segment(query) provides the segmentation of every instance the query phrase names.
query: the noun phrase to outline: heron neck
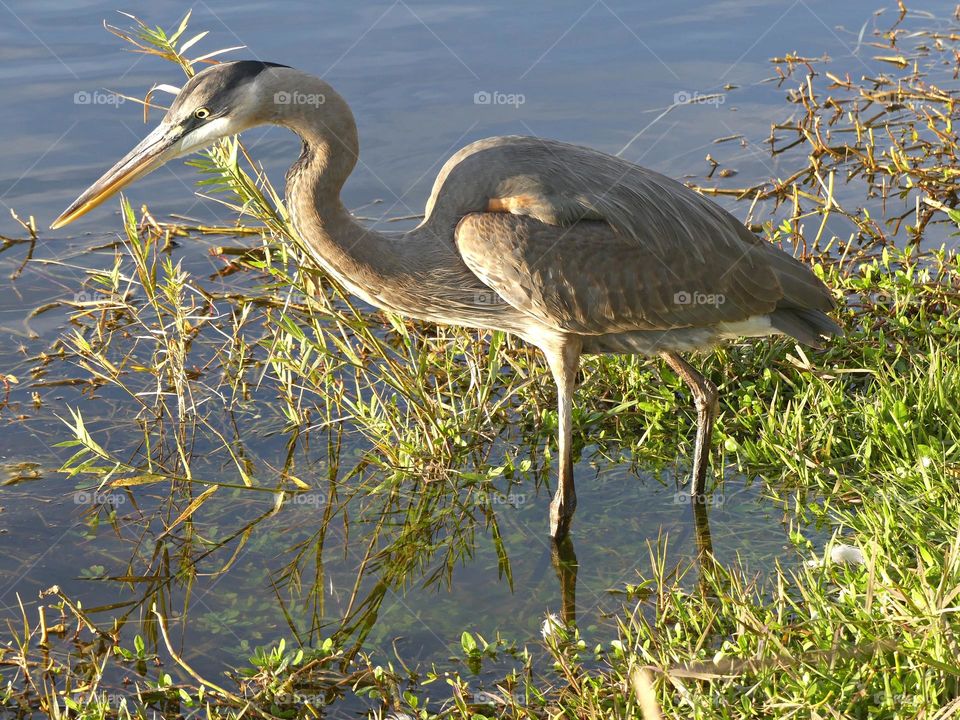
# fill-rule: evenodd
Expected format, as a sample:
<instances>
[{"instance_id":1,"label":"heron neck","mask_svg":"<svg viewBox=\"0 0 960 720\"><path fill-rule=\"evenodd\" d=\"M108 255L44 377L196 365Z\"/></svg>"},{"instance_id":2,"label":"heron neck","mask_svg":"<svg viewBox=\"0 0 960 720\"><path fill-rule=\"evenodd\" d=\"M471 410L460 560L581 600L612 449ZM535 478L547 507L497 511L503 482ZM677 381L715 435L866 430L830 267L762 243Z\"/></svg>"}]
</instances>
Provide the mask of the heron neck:
<instances>
[{"instance_id":1,"label":"heron neck","mask_svg":"<svg viewBox=\"0 0 960 720\"><path fill-rule=\"evenodd\" d=\"M304 141L301 156L287 173L286 200L295 228L317 262L340 283L369 303L384 307L378 296L392 275L389 271L396 245L383 235L359 224L341 202L340 192L357 161L359 149L357 129L349 106L328 84L316 78L305 75L297 79L296 89L288 88L287 97L305 102L288 104L278 122L295 132Z\"/></svg>"}]
</instances>

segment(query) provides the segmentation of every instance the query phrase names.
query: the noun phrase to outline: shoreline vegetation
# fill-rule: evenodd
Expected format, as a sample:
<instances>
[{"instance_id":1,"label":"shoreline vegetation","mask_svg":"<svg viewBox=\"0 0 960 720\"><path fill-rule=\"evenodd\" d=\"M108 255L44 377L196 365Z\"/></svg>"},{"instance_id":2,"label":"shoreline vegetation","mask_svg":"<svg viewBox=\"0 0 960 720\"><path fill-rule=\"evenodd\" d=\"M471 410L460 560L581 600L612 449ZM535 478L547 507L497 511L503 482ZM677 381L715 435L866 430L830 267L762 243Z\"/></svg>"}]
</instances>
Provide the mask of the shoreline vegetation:
<instances>
[{"instance_id":1,"label":"shoreline vegetation","mask_svg":"<svg viewBox=\"0 0 960 720\"><path fill-rule=\"evenodd\" d=\"M375 717L446 718L769 717L946 718L960 712L960 412L960 281L957 132L960 96L934 82L960 73L958 18L934 18L901 6L879 17L886 27L861 33L857 50L885 68L874 76L839 72L829 59L789 55L771 60L773 79L785 92L788 119L773 126L766 150L791 172L737 189L724 181L698 190L739 201L733 210L766 239L794 249L836 292L844 335L813 356L784 339L731 344L705 357L702 370L722 389L714 464L759 480L764 498L788 517L794 562L775 557L762 577L737 563L722 565L706 550L680 567L666 562L667 537L635 552L648 560L643 576L615 589L622 601L613 636L599 636L545 615L541 642L524 644L465 630L447 639L460 647L449 667L428 667L364 649L385 596L417 578L442 585L481 541L494 543L502 582L514 583L497 516L500 506L548 482L555 415L550 381L535 352L501 335L432 327L367 312L308 266L277 191L236 139L190 162L201 176L200 190L237 214L237 226L202 227L123 206L124 232L112 267L90 272L87 291L71 303L71 324L39 361L35 381L55 365L70 366L95 402L124 401L132 419L125 433L105 434L76 407L66 411L64 476L94 499L94 521L119 527L118 511L135 509L154 532L122 577L137 599L111 610L87 608L55 586L0 641L0 707L10 715L82 718L223 717L336 717L368 711ZM308 500L323 522L291 548L276 599L283 606L292 588L322 607L324 541L361 545L361 569L377 581L356 586L341 626L302 638L290 607L290 637L251 651L248 666L207 678L192 666L183 645L190 635L170 605L171 585L188 594L197 572L227 573L260 524ZM675 410L681 379L643 358L586 358L574 429L579 442L602 435L602 452L653 467L671 467L690 450L690 413ZM132 30L108 28L139 51L160 56L193 73L203 35L188 31L189 14L172 33L132 21ZM240 283L234 292L215 292L173 260L168 248L185 238L204 238ZM226 537L208 534L202 518L233 499L263 500ZM287 454L268 469L247 455L242 437L256 428L274 433ZM305 461L314 446L326 457L319 473ZM826 529L827 545L811 540L812 528ZM135 621L140 629L131 643L123 627Z\"/></svg>"}]
</instances>

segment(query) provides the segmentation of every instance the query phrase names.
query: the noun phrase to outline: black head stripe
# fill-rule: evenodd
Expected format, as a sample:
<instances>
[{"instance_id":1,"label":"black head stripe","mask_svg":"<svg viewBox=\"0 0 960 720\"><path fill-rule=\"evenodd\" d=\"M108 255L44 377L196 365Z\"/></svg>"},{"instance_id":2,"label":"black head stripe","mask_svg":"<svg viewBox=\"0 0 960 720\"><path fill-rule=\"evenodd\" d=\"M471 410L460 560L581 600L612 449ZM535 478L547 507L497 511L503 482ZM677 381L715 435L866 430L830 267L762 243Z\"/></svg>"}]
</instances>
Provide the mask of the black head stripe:
<instances>
[{"instance_id":1,"label":"black head stripe","mask_svg":"<svg viewBox=\"0 0 960 720\"><path fill-rule=\"evenodd\" d=\"M290 66L275 63L251 60L244 60L220 64L219 66L213 66L223 69L225 79L229 78L230 84L237 84L252 80L262 72L270 68L289 68Z\"/></svg>"},{"instance_id":2,"label":"black head stripe","mask_svg":"<svg viewBox=\"0 0 960 720\"><path fill-rule=\"evenodd\" d=\"M209 67L198 73L185 84L171 106L171 112L177 113L189 97L192 104L207 104L214 113L229 99L233 92L252 81L263 72L275 68L290 68L282 64L251 60L243 60L222 63Z\"/></svg>"}]
</instances>

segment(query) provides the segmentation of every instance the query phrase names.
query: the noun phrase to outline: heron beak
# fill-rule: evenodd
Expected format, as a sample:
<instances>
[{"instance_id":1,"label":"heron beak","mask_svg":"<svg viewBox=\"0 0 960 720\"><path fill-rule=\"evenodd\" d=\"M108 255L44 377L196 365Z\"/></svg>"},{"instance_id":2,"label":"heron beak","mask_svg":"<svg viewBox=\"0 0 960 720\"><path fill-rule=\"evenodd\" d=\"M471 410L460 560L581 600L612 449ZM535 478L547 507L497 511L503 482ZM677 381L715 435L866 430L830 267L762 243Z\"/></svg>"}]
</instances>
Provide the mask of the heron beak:
<instances>
[{"instance_id":1,"label":"heron beak","mask_svg":"<svg viewBox=\"0 0 960 720\"><path fill-rule=\"evenodd\" d=\"M161 123L126 155L78 197L49 227L54 230L63 227L101 204L127 185L151 172L180 154L183 137L183 131L177 126Z\"/></svg>"}]
</instances>

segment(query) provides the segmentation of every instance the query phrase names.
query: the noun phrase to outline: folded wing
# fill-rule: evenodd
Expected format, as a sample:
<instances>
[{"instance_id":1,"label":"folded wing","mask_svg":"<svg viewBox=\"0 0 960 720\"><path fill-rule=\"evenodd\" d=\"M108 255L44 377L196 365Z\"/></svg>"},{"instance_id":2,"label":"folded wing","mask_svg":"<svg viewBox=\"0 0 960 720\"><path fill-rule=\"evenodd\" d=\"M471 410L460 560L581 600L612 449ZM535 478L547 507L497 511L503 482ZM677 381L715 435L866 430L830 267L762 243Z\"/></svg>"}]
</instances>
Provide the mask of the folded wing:
<instances>
[{"instance_id":1,"label":"folded wing","mask_svg":"<svg viewBox=\"0 0 960 720\"><path fill-rule=\"evenodd\" d=\"M681 184L652 171L588 148L534 138L506 137L480 141L455 154L440 173L428 206L428 218L456 219L455 243L467 267L514 307L559 330L587 334L714 325L766 314L792 328L783 330L810 342L837 327L822 314L833 307L832 295L810 269L787 254L756 237L729 213Z\"/></svg>"}]
</instances>

